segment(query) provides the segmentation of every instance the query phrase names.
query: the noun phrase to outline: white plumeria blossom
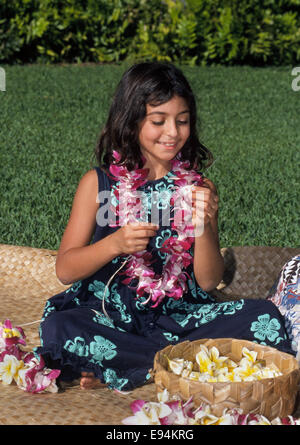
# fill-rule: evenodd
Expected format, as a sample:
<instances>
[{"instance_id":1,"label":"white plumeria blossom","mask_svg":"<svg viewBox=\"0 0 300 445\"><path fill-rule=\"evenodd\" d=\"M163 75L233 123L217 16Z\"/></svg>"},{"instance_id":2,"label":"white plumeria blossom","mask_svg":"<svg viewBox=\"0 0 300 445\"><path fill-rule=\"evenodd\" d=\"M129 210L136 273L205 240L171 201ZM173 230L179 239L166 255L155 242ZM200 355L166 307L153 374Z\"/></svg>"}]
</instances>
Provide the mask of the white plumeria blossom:
<instances>
[{"instance_id":1,"label":"white plumeria blossom","mask_svg":"<svg viewBox=\"0 0 300 445\"><path fill-rule=\"evenodd\" d=\"M7 385L11 384L18 372L19 368L21 368L23 364L23 362L19 361L15 356L6 354L3 360L0 364L0 377L4 385Z\"/></svg>"},{"instance_id":2,"label":"white plumeria blossom","mask_svg":"<svg viewBox=\"0 0 300 445\"><path fill-rule=\"evenodd\" d=\"M194 407L193 401L190 398L187 402L183 402L178 395L170 396L168 391L165 389L157 395L159 403L155 402L147 402L140 400L133 402L132 407L134 415L123 420L122 423L126 425L219 425L300 425L300 420L290 416L283 419L277 418L271 421L264 416L259 414L243 414L242 409L225 409L220 417L217 416L212 413L211 408L208 404L202 404L198 407Z\"/></svg>"},{"instance_id":3,"label":"white plumeria blossom","mask_svg":"<svg viewBox=\"0 0 300 445\"><path fill-rule=\"evenodd\" d=\"M159 419L171 415L172 411L169 406L162 402L156 403L158 402L146 402L139 411L135 413L135 415L127 418L123 420L123 424L134 425L157 425L161 424Z\"/></svg>"},{"instance_id":4,"label":"white plumeria blossom","mask_svg":"<svg viewBox=\"0 0 300 445\"><path fill-rule=\"evenodd\" d=\"M249 351L245 346L242 350L242 358L238 363L225 356L220 356L219 350L214 346L209 350L205 345L200 345L200 350L195 356L195 363L187 361L181 358L175 358L171 360L167 356L168 366L169 370L176 374L193 381L206 382L236 382L260 380L266 378L273 378L282 375L279 369L273 364L266 366L263 360L257 360L257 351Z\"/></svg>"}]
</instances>

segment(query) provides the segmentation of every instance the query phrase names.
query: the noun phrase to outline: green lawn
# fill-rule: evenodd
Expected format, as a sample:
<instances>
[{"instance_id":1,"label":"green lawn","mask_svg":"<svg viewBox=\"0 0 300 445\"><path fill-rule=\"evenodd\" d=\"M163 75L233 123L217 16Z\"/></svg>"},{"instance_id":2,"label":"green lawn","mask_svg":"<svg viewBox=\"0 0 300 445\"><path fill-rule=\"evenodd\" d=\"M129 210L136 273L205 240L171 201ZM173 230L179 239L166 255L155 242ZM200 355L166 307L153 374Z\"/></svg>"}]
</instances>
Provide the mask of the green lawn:
<instances>
[{"instance_id":1,"label":"green lawn","mask_svg":"<svg viewBox=\"0 0 300 445\"><path fill-rule=\"evenodd\" d=\"M101 128L105 121L112 94L125 67L119 66L6 66L6 92L0 91L0 166L0 243L57 249L67 221L73 198L80 177L95 164L93 152ZM299 246L299 203L300 93L292 90L291 67L269 68L231 67L182 67L192 85L198 100L202 139L211 149L217 161L206 173L217 185L220 197L220 211L219 227L221 246L249 245Z\"/></svg>"}]
</instances>

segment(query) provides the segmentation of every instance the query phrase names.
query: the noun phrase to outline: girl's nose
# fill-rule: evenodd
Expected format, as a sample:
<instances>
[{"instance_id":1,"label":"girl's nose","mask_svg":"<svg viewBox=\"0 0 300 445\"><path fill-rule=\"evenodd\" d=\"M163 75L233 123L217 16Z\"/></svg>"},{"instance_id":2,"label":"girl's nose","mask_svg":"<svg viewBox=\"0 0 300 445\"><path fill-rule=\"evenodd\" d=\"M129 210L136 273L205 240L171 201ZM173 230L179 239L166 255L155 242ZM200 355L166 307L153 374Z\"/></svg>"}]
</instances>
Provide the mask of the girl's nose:
<instances>
[{"instance_id":1,"label":"girl's nose","mask_svg":"<svg viewBox=\"0 0 300 445\"><path fill-rule=\"evenodd\" d=\"M166 132L167 136L172 137L176 137L178 132L177 125L175 120L170 120L166 122Z\"/></svg>"}]
</instances>

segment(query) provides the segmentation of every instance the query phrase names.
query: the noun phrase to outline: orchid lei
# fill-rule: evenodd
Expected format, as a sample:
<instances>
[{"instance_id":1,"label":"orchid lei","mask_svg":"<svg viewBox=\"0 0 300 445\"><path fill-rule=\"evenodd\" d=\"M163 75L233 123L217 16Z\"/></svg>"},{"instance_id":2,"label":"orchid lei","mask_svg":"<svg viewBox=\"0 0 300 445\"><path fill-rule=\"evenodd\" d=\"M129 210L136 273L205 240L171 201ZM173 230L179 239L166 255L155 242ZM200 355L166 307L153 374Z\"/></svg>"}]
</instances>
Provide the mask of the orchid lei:
<instances>
[{"instance_id":1,"label":"orchid lei","mask_svg":"<svg viewBox=\"0 0 300 445\"><path fill-rule=\"evenodd\" d=\"M183 269L188 267L192 263L193 257L188 251L192 245L194 237L194 227L192 223L192 212L191 191L192 185L203 185L203 177L194 170L187 170L190 162L173 159L171 167L174 190L170 203L174 206L174 218L170 227L177 232L177 236L172 236L164 242L161 248L161 252L166 253L166 259L161 276L157 275L151 267L153 260L151 253L146 250L129 255L125 274L129 277L123 280L123 284L130 284L133 279L138 279L138 283L135 288L138 298L147 295L146 301L141 304L146 304L152 300L152 307L156 307L165 297L170 297L176 300L182 297L187 289L187 274ZM113 150L113 156L116 162L110 166L109 170L112 177L118 184L113 192L119 204L112 209L119 218L119 226L137 222L143 215L141 201L138 197L137 189L147 182L148 169L143 168L130 171L124 166L116 164L120 161L120 154Z\"/></svg>"},{"instance_id":2,"label":"orchid lei","mask_svg":"<svg viewBox=\"0 0 300 445\"><path fill-rule=\"evenodd\" d=\"M23 350L22 347L26 345L26 337L22 327L13 327L11 321L7 319L4 323L0 323L0 379L5 386L15 382L19 388L27 392L35 393L48 392L57 392L58 388L56 384L56 378L60 375L60 370L54 369L54 370L46 368L42 356L38 356L31 352Z\"/></svg>"},{"instance_id":3,"label":"orchid lei","mask_svg":"<svg viewBox=\"0 0 300 445\"><path fill-rule=\"evenodd\" d=\"M292 416L281 418L278 417L271 420L260 414L256 414L252 413L246 414L239 408L225 409L221 416L214 415L209 405L204 403L199 406L194 405L192 397L185 401L175 396L171 397L165 388L164 391L157 394L158 402L147 401L143 400L136 400L131 403L130 407L133 415L122 420L123 425L219 425L300 425L300 420Z\"/></svg>"}]
</instances>

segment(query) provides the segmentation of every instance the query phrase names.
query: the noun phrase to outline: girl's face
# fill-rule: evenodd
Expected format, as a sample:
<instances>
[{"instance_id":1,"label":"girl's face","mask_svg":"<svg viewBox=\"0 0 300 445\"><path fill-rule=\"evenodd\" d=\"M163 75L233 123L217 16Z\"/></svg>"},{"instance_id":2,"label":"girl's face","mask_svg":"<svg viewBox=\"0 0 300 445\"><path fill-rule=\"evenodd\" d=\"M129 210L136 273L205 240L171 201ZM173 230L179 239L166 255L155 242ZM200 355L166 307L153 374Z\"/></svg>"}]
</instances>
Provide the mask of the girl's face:
<instances>
[{"instance_id":1,"label":"girl's face","mask_svg":"<svg viewBox=\"0 0 300 445\"><path fill-rule=\"evenodd\" d=\"M153 164L158 163L168 167L171 161L180 151L189 137L190 133L189 109L184 98L175 95L172 99L165 103L157 106L146 105L146 116L139 126L139 142L141 151L146 160L146 164Z\"/></svg>"}]
</instances>

